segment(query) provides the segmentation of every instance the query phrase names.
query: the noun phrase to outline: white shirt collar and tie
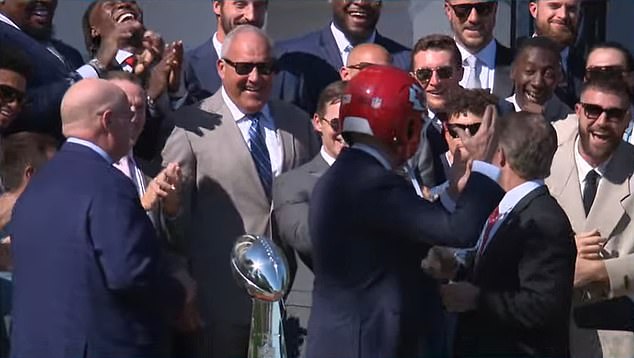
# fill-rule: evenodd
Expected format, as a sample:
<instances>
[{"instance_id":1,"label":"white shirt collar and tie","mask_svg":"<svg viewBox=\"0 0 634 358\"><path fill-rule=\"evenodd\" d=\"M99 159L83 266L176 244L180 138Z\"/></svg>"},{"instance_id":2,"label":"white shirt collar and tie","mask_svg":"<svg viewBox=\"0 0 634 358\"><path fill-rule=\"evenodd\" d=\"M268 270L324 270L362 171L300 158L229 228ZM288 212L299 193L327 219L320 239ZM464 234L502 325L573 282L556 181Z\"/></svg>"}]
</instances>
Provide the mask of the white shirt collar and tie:
<instances>
[{"instance_id":1,"label":"white shirt collar and tie","mask_svg":"<svg viewBox=\"0 0 634 358\"><path fill-rule=\"evenodd\" d=\"M603 163L601 163L598 167L594 167L590 164L581 156L580 152L580 148L579 137L575 140L574 151L574 158L577 170L580 188L580 192L582 193L582 198L583 200L583 195L587 182L589 172L594 171L598 174L598 178L597 191L598 193L598 188L601 184L601 180L605 173L606 168L610 160L610 158Z\"/></svg>"},{"instance_id":2,"label":"white shirt collar and tie","mask_svg":"<svg viewBox=\"0 0 634 358\"><path fill-rule=\"evenodd\" d=\"M132 151L125 156L121 158L118 162L113 163L113 166L118 169L131 180L137 190L139 197L142 197L146 192L144 175L138 167L134 158Z\"/></svg>"},{"instance_id":3,"label":"white shirt collar and tie","mask_svg":"<svg viewBox=\"0 0 634 358\"><path fill-rule=\"evenodd\" d=\"M456 42L457 46L460 51L463 62L464 73L460 85L465 88L476 88L470 86L477 85L479 81L480 87L477 88L492 89L494 84L495 68L495 63L497 48L495 40L493 39L481 50L474 55L458 42ZM469 63L473 61L473 65ZM471 78L471 83L469 83Z\"/></svg>"},{"instance_id":4,"label":"white shirt collar and tie","mask_svg":"<svg viewBox=\"0 0 634 358\"><path fill-rule=\"evenodd\" d=\"M282 173L283 161L283 149L282 142L278 135L276 126L267 103L261 110L260 127L264 129L264 134L266 145L270 159L273 176L276 177ZM251 121L246 114L241 111L230 98L223 86L221 92L222 97L238 127L248 148L250 149L249 138L249 130L251 126Z\"/></svg>"},{"instance_id":5,"label":"white shirt collar and tie","mask_svg":"<svg viewBox=\"0 0 634 358\"><path fill-rule=\"evenodd\" d=\"M330 166L335 162L336 158L332 157L331 155L327 153L324 146L322 145L320 152L320 154L323 160Z\"/></svg>"},{"instance_id":6,"label":"white shirt collar and tie","mask_svg":"<svg viewBox=\"0 0 634 358\"><path fill-rule=\"evenodd\" d=\"M342 60L342 64L345 66L347 62L348 55L354 46L350 42L345 36L343 32L335 26L333 22L330 27L331 31L336 43ZM374 43L376 38L376 30L374 30L368 39L368 40L363 43Z\"/></svg>"}]
</instances>

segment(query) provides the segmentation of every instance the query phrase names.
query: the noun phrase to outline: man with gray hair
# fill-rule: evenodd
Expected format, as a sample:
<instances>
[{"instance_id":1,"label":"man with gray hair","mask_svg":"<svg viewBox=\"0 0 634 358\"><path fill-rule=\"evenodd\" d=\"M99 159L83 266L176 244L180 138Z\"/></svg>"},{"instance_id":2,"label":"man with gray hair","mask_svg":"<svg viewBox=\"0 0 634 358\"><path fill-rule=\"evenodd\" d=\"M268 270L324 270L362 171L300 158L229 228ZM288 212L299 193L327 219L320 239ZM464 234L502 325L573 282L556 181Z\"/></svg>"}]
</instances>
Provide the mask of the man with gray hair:
<instances>
[{"instance_id":1,"label":"man with gray hair","mask_svg":"<svg viewBox=\"0 0 634 358\"><path fill-rule=\"evenodd\" d=\"M225 37L217 69L223 84L214 95L193 106L187 106L174 113L175 127L163 151L164 166L173 161L179 164L184 178L182 189L182 211L171 221L172 231L184 244L182 248L190 261L193 279L197 280L200 309L205 326L199 339L193 343L198 357L245 357L247 353L251 311L250 297L234 281L228 261L232 247L237 237L246 233L272 237L271 216L272 209L271 188L275 177L310 160L320 149L307 114L289 104L270 99L272 81L275 74L271 41L261 29L251 25L240 25Z\"/></svg>"}]
</instances>

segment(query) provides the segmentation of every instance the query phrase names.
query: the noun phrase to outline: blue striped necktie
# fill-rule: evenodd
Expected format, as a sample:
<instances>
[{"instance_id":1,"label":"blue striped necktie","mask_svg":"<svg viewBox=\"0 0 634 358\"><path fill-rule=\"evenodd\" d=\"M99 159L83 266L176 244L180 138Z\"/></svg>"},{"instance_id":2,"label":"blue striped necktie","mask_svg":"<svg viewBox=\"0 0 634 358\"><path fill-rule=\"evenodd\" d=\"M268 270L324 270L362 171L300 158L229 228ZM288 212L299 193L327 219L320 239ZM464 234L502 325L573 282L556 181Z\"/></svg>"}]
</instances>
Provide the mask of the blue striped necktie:
<instances>
[{"instance_id":1,"label":"blue striped necktie","mask_svg":"<svg viewBox=\"0 0 634 358\"><path fill-rule=\"evenodd\" d=\"M251 155L253 159L266 195L269 200L271 199L272 180L273 178L271 163L269 153L267 148L263 131L260 125L260 121L262 118L262 114L258 112L259 113L249 114L246 117L252 122L248 132Z\"/></svg>"}]
</instances>

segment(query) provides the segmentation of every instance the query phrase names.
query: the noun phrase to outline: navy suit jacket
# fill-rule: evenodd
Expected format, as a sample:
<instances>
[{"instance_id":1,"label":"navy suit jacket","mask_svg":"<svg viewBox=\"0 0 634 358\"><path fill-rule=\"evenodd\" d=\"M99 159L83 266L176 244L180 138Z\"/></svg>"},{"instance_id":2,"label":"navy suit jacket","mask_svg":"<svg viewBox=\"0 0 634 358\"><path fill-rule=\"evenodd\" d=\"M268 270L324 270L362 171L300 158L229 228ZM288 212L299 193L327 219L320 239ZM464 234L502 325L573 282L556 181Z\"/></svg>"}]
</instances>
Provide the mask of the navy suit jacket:
<instances>
[{"instance_id":1,"label":"navy suit jacket","mask_svg":"<svg viewBox=\"0 0 634 358\"><path fill-rule=\"evenodd\" d=\"M42 44L25 33L7 24L0 22L0 46L9 46L22 50L27 58L31 63L32 72L27 85L28 102L20 115L15 121L10 131L25 130L49 133L56 136L61 136L61 129L60 108L62 98L66 91L74 80L80 79L79 75L74 71L81 63L81 57L77 51L58 41L52 41L53 46L68 60L64 64Z\"/></svg>"},{"instance_id":2,"label":"navy suit jacket","mask_svg":"<svg viewBox=\"0 0 634 358\"><path fill-rule=\"evenodd\" d=\"M487 217L502 196L502 190L496 183L478 173L473 173L457 205L456 212L452 216L437 202L431 203L417 196L411 184L395 173L387 170L373 157L362 151L353 148L343 150L334 164L317 182L310 202L309 219L310 234L313 246L313 270L315 274L312 310L308 328L309 335L307 357L312 358L370 357L374 358L419 357L423 348L423 338L426 333L425 294L420 263L431 245L463 247L473 246Z\"/></svg>"},{"instance_id":3,"label":"navy suit jacket","mask_svg":"<svg viewBox=\"0 0 634 358\"><path fill-rule=\"evenodd\" d=\"M218 57L213 45L213 35L208 40L198 47L191 50L186 53L185 60L186 65L184 75L184 82L189 95L189 99L192 103L197 102L214 94L220 87L222 83L217 71L217 64Z\"/></svg>"},{"instance_id":4,"label":"navy suit jacket","mask_svg":"<svg viewBox=\"0 0 634 358\"><path fill-rule=\"evenodd\" d=\"M276 54L279 59L279 67L280 71L274 82L273 96L291 102L311 114L315 112L318 97L322 89L331 83L340 79L339 71L343 64L336 42L329 25L324 28L295 39L291 39L280 43L276 48ZM394 65L404 70L410 70L411 54L408 48L376 32L375 43L384 47L392 56Z\"/></svg>"},{"instance_id":5,"label":"navy suit jacket","mask_svg":"<svg viewBox=\"0 0 634 358\"><path fill-rule=\"evenodd\" d=\"M66 143L51 161L38 172L16 204L12 221L12 249L14 264L13 323L11 342L11 357L142 357L153 358L165 356L164 347L168 330L166 311L180 309L184 292L175 280L164 274L159 256L161 247L150 221L140 204L137 192L130 180L91 149L78 144Z\"/></svg>"}]
</instances>

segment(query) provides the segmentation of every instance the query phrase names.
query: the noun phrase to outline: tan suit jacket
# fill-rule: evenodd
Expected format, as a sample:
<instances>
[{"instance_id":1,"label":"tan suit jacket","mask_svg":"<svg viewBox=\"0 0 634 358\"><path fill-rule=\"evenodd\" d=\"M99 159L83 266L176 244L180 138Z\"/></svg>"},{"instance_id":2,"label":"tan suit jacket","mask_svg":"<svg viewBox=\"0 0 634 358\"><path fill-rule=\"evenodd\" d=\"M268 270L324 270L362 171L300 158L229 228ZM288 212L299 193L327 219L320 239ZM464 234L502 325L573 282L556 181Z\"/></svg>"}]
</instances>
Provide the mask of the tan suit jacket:
<instances>
[{"instance_id":1,"label":"tan suit jacket","mask_svg":"<svg viewBox=\"0 0 634 358\"><path fill-rule=\"evenodd\" d=\"M631 219L634 215L634 181L632 177L634 170L634 146L622 141L605 168L604 177L600 180L595 200L587 218L584 212L579 179L574 157L575 145L578 134L578 120L576 115L571 115L564 120L554 123L558 137L558 149L553 160L550 177L545 180L552 194L558 201L568 216L574 231L578 233L598 229L602 236L608 238L605 248L608 255L605 261L610 283L610 290L590 285L576 292L574 305L626 295L634 295L634 224ZM634 333L630 332L589 330L576 327L573 321L571 331L571 349L572 357L634 357Z\"/></svg>"},{"instance_id":2,"label":"tan suit jacket","mask_svg":"<svg viewBox=\"0 0 634 358\"><path fill-rule=\"evenodd\" d=\"M184 178L182 212L173 222L173 232L190 261L192 275L198 284L200 310L206 325L204 348L198 349L201 356L212 355L216 357L245 356L251 316L251 301L245 291L236 284L230 269L230 252L237 237L245 233L272 236L271 216L272 206L267 199L249 150L240 130L219 92L194 106L185 107L174 113L175 127L163 150L163 163L176 162L180 164ZM308 115L292 105L272 100L268 105L283 148L283 172L309 161L318 150L319 146Z\"/></svg>"}]
</instances>

